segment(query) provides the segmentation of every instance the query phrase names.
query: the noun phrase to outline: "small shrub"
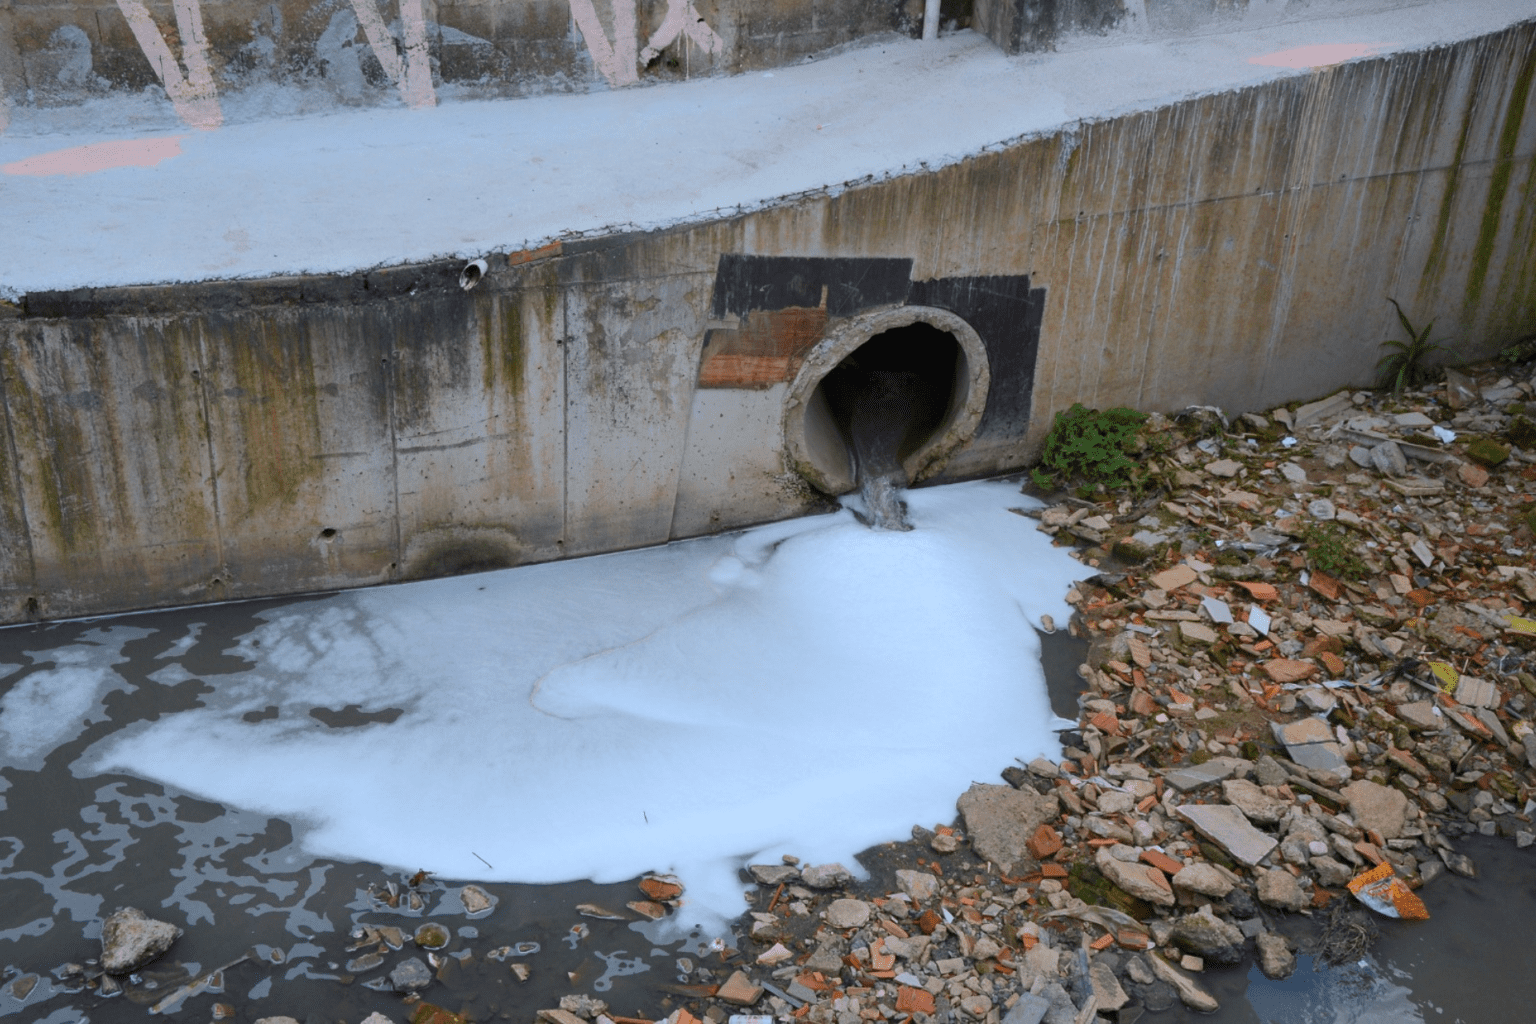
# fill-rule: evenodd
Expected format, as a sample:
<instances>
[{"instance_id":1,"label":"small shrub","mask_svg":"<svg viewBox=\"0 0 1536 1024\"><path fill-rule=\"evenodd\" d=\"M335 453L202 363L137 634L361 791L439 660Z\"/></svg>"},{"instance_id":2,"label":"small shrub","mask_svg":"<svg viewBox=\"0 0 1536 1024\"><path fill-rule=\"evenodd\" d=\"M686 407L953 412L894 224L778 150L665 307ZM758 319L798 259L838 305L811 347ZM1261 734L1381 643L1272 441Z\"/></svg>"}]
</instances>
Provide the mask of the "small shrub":
<instances>
[{"instance_id":1,"label":"small shrub","mask_svg":"<svg viewBox=\"0 0 1536 1024\"><path fill-rule=\"evenodd\" d=\"M1308 561L1312 569L1343 579L1359 580L1365 577L1367 568L1355 552L1355 543L1343 529L1329 525L1321 525L1308 528L1303 535Z\"/></svg>"},{"instance_id":2,"label":"small shrub","mask_svg":"<svg viewBox=\"0 0 1536 1024\"><path fill-rule=\"evenodd\" d=\"M1429 382L1434 378L1435 370L1423 361L1434 351L1446 350L1446 346L1428 339L1435 321L1425 326L1422 331L1416 328L1396 301L1389 298L1408 337L1407 341L1391 340L1383 342L1384 346L1395 350L1382 357L1377 364L1383 375L1382 384L1397 395L1405 388Z\"/></svg>"},{"instance_id":3,"label":"small shrub","mask_svg":"<svg viewBox=\"0 0 1536 1024\"><path fill-rule=\"evenodd\" d=\"M1137 432L1147 415L1121 406L1099 412L1075 403L1068 411L1057 413L1051 431L1047 436L1039 465L1032 472L1033 479L1041 488L1080 479L1090 486L1118 487L1133 484L1136 480L1138 465L1131 457Z\"/></svg>"}]
</instances>

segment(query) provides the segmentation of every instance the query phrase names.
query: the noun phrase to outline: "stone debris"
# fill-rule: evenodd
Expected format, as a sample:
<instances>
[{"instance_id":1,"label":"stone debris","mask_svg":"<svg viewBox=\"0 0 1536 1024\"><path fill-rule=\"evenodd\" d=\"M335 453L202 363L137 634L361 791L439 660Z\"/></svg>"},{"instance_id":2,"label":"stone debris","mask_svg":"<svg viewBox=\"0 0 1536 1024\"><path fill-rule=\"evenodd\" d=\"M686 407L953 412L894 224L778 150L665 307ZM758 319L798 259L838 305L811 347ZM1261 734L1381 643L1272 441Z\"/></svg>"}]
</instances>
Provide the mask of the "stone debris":
<instances>
[{"instance_id":1,"label":"stone debris","mask_svg":"<svg viewBox=\"0 0 1536 1024\"><path fill-rule=\"evenodd\" d=\"M537 1017L549 1024L1081 1024L1161 1013L1177 1003L1208 1013L1218 1002L1195 976L1256 962L1268 978L1290 977L1300 951L1322 956L1352 880L1384 864L1412 890L1448 872L1475 879L1477 865L1454 848L1458 836L1481 833L1536 845L1536 429L1530 422L1536 382L1530 368L1490 374L1447 373L1447 384L1397 395L1343 392L1317 402L1228 418L1211 409L1148 418L1137 459L1150 473L1141 490L1084 492L1031 515L1098 573L1070 589L1071 623L1050 623L1090 642L1076 727L1063 732L1061 756L1021 762L958 796L955 821L916 827L875 882L857 882L844 865L750 864L741 877L757 887L735 937L677 962L685 984L666 984L665 1018L613 1018L603 1002L575 992ZM682 884L660 875L646 877L628 911L655 920L679 904ZM372 925L353 933L349 970L377 969L402 944ZM412 994L454 967L450 955L396 963L387 984ZM458 891L467 914L487 913L496 903L482 888ZM1318 938L1294 940L1310 914ZM419 894L388 890L403 906Z\"/></svg>"},{"instance_id":2,"label":"stone debris","mask_svg":"<svg viewBox=\"0 0 1536 1024\"><path fill-rule=\"evenodd\" d=\"M152 919L136 908L129 907L117 910L102 923L101 932L102 953L101 968L107 975L123 975L131 973L166 952L183 931L172 924Z\"/></svg>"},{"instance_id":3,"label":"stone debris","mask_svg":"<svg viewBox=\"0 0 1536 1024\"><path fill-rule=\"evenodd\" d=\"M391 985L397 992L413 992L429 986L433 980L433 972L418 958L408 958L400 962L390 971L388 978Z\"/></svg>"},{"instance_id":4,"label":"stone debris","mask_svg":"<svg viewBox=\"0 0 1536 1024\"><path fill-rule=\"evenodd\" d=\"M974 784L959 800L958 806L973 848L979 857L996 865L1005 874L1012 875L1031 857L1028 844L1038 828L1058 814L1058 803L1054 797L1041 795L1032 789L1022 790L1004 785Z\"/></svg>"}]
</instances>

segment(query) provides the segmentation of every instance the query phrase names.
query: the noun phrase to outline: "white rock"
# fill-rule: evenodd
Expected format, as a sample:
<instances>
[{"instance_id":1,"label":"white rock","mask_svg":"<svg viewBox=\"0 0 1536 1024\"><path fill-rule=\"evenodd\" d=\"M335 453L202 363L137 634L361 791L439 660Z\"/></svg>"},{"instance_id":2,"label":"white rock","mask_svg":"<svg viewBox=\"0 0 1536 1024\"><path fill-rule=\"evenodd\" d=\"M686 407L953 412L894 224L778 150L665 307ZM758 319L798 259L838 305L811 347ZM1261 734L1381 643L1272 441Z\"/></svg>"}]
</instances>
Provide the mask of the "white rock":
<instances>
[{"instance_id":1,"label":"white rock","mask_svg":"<svg viewBox=\"0 0 1536 1024\"><path fill-rule=\"evenodd\" d=\"M825 912L825 919L829 925L840 930L844 930L861 927L869 921L871 913L870 905L861 900L844 898L833 901Z\"/></svg>"},{"instance_id":2,"label":"white rock","mask_svg":"<svg viewBox=\"0 0 1536 1024\"><path fill-rule=\"evenodd\" d=\"M895 876L899 888L915 902L924 903L934 898L937 893L938 880L931 872L904 869L897 871Z\"/></svg>"},{"instance_id":3,"label":"white rock","mask_svg":"<svg viewBox=\"0 0 1536 1024\"><path fill-rule=\"evenodd\" d=\"M115 975L127 974L148 963L165 952L183 932L176 926L152 919L136 908L129 907L117 910L103 922L101 932L102 952L101 965L105 973Z\"/></svg>"}]
</instances>

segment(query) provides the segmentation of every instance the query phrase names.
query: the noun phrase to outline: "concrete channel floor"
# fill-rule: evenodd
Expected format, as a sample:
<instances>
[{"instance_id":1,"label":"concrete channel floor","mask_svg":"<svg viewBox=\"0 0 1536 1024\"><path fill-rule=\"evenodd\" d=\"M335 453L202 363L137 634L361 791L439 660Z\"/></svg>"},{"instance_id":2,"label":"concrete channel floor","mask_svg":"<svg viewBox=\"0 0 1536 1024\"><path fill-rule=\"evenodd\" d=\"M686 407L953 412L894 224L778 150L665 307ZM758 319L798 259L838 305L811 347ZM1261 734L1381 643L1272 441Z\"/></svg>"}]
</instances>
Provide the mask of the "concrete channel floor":
<instances>
[{"instance_id":1,"label":"concrete channel floor","mask_svg":"<svg viewBox=\"0 0 1536 1024\"><path fill-rule=\"evenodd\" d=\"M338 273L415 260L532 248L560 236L663 226L761 206L798 193L941 166L994 146L1085 120L1152 108L1184 97L1248 86L1361 54L1414 50L1496 30L1536 14L1532 0L1382 0L1309 7L1303 20L1218 22L1177 36L1123 34L1072 40L1058 52L1008 58L983 37L965 30L928 45L892 37L789 68L659 87L499 101L450 102L431 110L348 109L307 117L262 119L258 101L231 97L225 126L209 133L175 125L168 111L127 119L122 100L66 111L18 110L0 144L0 299L14 299L28 291L313 273ZM149 166L109 166L127 159Z\"/></svg>"}]
</instances>

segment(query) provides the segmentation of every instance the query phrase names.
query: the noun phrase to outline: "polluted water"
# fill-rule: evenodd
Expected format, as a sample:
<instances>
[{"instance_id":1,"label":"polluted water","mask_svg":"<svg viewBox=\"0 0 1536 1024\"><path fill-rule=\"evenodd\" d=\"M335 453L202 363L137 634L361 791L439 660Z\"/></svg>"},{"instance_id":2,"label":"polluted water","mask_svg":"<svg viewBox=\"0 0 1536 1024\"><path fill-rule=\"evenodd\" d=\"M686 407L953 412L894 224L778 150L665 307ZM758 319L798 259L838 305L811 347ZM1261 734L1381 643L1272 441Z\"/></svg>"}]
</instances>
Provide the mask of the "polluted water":
<instances>
[{"instance_id":1,"label":"polluted water","mask_svg":"<svg viewBox=\"0 0 1536 1024\"><path fill-rule=\"evenodd\" d=\"M434 956L471 991L486 970L481 1009L550 1006L569 990L620 993L640 979L676 980L689 952L726 937L743 904L742 866L788 855L857 867L856 852L953 817L956 795L1006 764L1061 752L1040 661L1040 619L1066 620L1068 587L1090 572L1014 511L1033 504L1014 483L972 482L904 492L910 531L867 529L856 496L843 511L649 549L318 597L188 609L0 630L0 901L0 1015L39 1020L127 1020L174 994L200 1017L215 998L276 1015L285 997L350 1020L400 1004L381 976L404 958ZM112 1001L87 988L103 917L131 904L184 931L173 950ZM577 905L622 909L646 872L676 874L687 891L669 916L654 922L577 917ZM389 926L408 937L426 917L449 932L440 952L371 942ZM531 988L503 992L519 956L533 966ZM462 885L475 882L496 908L471 916Z\"/></svg>"}]
</instances>

